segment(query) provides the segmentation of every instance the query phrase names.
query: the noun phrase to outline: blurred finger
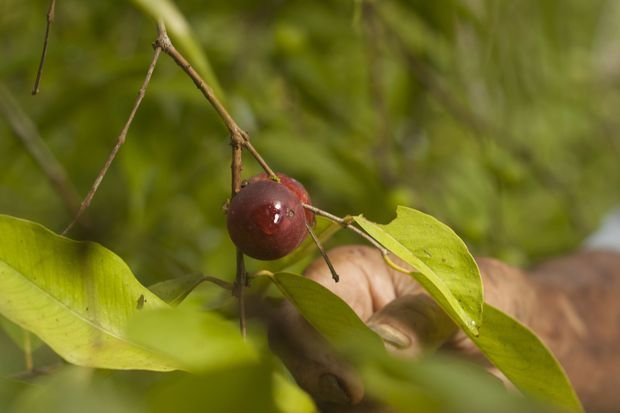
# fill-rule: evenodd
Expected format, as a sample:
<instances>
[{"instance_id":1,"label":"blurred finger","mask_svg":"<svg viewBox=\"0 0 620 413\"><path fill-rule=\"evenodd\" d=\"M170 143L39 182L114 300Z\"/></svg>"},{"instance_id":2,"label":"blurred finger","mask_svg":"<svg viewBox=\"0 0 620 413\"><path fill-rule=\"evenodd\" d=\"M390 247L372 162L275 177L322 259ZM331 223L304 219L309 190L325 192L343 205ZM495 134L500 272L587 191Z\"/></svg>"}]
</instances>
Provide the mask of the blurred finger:
<instances>
[{"instance_id":1,"label":"blurred finger","mask_svg":"<svg viewBox=\"0 0 620 413\"><path fill-rule=\"evenodd\" d=\"M271 348L282 360L294 377L298 384L318 401L339 405L353 405L358 403L363 399L364 389L361 380L349 364L336 355L324 338L312 327L306 321L290 303L286 302L273 316L269 328L269 343Z\"/></svg>"},{"instance_id":2,"label":"blurred finger","mask_svg":"<svg viewBox=\"0 0 620 413\"><path fill-rule=\"evenodd\" d=\"M457 327L447 315L435 302L431 297L423 293L404 295L394 300L373 315L367 322L368 326L382 337L388 350L396 354L412 357L426 351L433 351L450 339L458 332Z\"/></svg>"}]
</instances>

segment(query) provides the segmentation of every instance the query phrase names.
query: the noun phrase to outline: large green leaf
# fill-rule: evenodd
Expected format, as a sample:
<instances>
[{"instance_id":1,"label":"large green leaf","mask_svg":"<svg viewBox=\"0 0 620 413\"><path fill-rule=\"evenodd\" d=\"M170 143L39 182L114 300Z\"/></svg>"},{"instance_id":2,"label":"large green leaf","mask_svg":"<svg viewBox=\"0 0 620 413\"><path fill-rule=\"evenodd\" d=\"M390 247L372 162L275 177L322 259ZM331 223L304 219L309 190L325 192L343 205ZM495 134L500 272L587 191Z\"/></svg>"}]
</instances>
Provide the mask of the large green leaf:
<instances>
[{"instance_id":1,"label":"large green leaf","mask_svg":"<svg viewBox=\"0 0 620 413\"><path fill-rule=\"evenodd\" d=\"M174 2L170 0L133 0L134 3L155 19L163 18L167 30L173 41L177 41L180 49L187 54L188 59L205 80L213 89L217 96L224 99L225 97L207 57L193 33L185 17L179 10Z\"/></svg>"},{"instance_id":2,"label":"large green leaf","mask_svg":"<svg viewBox=\"0 0 620 413\"><path fill-rule=\"evenodd\" d=\"M280 290L295 306L307 321L332 343L338 346L343 346L352 341L377 348L384 348L381 339L371 330L365 324L342 299L320 284L312 280L299 275L284 272L274 274L271 278Z\"/></svg>"},{"instance_id":3,"label":"large green leaf","mask_svg":"<svg viewBox=\"0 0 620 413\"><path fill-rule=\"evenodd\" d=\"M583 409L564 371L554 356L545 346L538 337L522 324L492 306L485 304L484 311L484 317L479 336L470 335L470 337L491 362L501 370L512 383L525 393L542 400L550 402L571 412L582 412Z\"/></svg>"},{"instance_id":4,"label":"large green leaf","mask_svg":"<svg viewBox=\"0 0 620 413\"><path fill-rule=\"evenodd\" d=\"M433 217L410 208L399 206L397 210L397 217L387 225L376 224L360 216L355 217L356 222L370 235L390 251L417 270L410 273L433 297L460 327L476 336L482 319L483 293L479 270L476 263L462 240L448 227Z\"/></svg>"},{"instance_id":5,"label":"large green leaf","mask_svg":"<svg viewBox=\"0 0 620 413\"><path fill-rule=\"evenodd\" d=\"M76 242L55 234L36 223L0 214L0 313L15 323L37 335L67 361L78 365L118 369L172 370L175 366L160 358L138 344L129 340L123 332L129 317L144 309L168 306L138 282L126 264L115 254L98 244L90 242Z\"/></svg>"}]
</instances>

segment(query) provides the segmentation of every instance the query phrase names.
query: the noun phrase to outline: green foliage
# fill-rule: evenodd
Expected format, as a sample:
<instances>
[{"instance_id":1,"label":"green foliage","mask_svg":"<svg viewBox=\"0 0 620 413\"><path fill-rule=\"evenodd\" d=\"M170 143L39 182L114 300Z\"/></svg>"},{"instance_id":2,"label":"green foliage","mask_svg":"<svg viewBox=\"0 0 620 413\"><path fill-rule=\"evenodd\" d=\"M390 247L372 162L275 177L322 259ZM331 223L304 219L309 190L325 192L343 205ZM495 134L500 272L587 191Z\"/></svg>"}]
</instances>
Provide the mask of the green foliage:
<instances>
[{"instance_id":1,"label":"green foliage","mask_svg":"<svg viewBox=\"0 0 620 413\"><path fill-rule=\"evenodd\" d=\"M104 368L170 370L172 366L127 338L123 330L126 322L137 312L166 305L137 281L125 263L110 251L97 244L89 242L76 242L56 235L38 224L6 216L0 216L0 289L2 293L0 308L2 315L37 335L66 360L78 365L93 366Z\"/></svg>"},{"instance_id":2,"label":"green foliage","mask_svg":"<svg viewBox=\"0 0 620 413\"><path fill-rule=\"evenodd\" d=\"M0 86L16 101L80 194L87 192L124 123L151 58L156 16L164 15L172 39L216 91L271 165L304 183L318 206L340 215L363 212L372 221L385 222L399 203L432 213L460 233L472 251L523 264L574 248L597 224L602 213L619 200L620 173L617 108L620 101L617 87L620 5L610 0L522 1L361 1L260 3L244 0L221 2L150 0L91 2L58 1L40 96L30 97L44 29L45 2L1 1L0 36L11 41L0 44ZM75 363L120 368L170 368L204 364L200 374L106 372L64 367L31 384L0 378L0 410L68 412L112 406L115 411L193 411L195 404L233 411L288 411L300 399L313 410L304 394L267 361L257 325L248 349L232 336L235 320L228 320L226 304L219 313L175 312L137 282L126 264L98 244L69 242L32 223L4 216L0 220L0 313L36 334L64 358ZM192 289L194 280L181 278L188 273L214 274L229 280L234 277L234 247L228 239L222 209L230 189L228 134L192 83L163 55L124 145L89 210L89 230L75 235L113 247L145 285L153 285L160 296L176 304ZM453 258L464 264L460 288L446 269L427 261L423 250L401 240L420 234L414 231L397 237L401 254L421 260L438 277L416 275L465 329L468 320L483 321L477 343L519 386L575 411L577 403L553 359L528 331L491 309L483 309L468 253ZM363 371L374 390L404 412L413 404L444 412L497 393L485 383L458 394L473 381L451 361L424 369L415 363L395 364L378 357ZM57 193L17 138L11 113L0 110L0 211L62 229L71 219ZM316 327L365 335L365 326L340 302L326 297L325 308L306 296L297 303L314 320L327 308L335 311ZM289 296L305 293L323 297L324 291L296 275L277 273L274 278ZM267 268L273 271L300 271L314 248L309 242L292 256ZM15 370L18 349L4 334L0 338L0 363L3 375ZM335 244L352 242L351 235L326 226L323 236ZM129 331L152 350L131 343L124 329L134 313L145 318ZM43 346L34 352L35 366L59 362ZM210 331L217 332L212 347L187 350ZM238 351L239 359L216 349L225 342ZM511 401L502 400L488 411L510 411ZM548 379L544 395L528 377ZM253 175L259 168L246 157L244 176ZM211 363L216 355L234 366L227 370ZM374 16L369 22L364 5L374 4ZM158 328L160 315L174 336ZM387 228L359 220L369 228L382 232ZM535 371L521 356L540 361ZM250 270L266 268L262 263L249 262ZM205 297L198 292L189 296L199 302ZM380 27L369 35L370 21Z\"/></svg>"},{"instance_id":3,"label":"green foliage","mask_svg":"<svg viewBox=\"0 0 620 413\"><path fill-rule=\"evenodd\" d=\"M428 215L410 208L398 207L396 218L387 225L378 225L360 216L354 218L363 229L386 248L414 268L409 274L424 287L459 326L470 334L476 336L482 321L482 312L483 296L480 275L477 265L463 242L450 228Z\"/></svg>"},{"instance_id":4,"label":"green foliage","mask_svg":"<svg viewBox=\"0 0 620 413\"><path fill-rule=\"evenodd\" d=\"M541 341L529 329L499 310L485 303L483 325L480 330L480 336L469 336L490 361L498 367L509 379L516 386L525 393L550 402L559 407L571 412L583 412L582 406L564 372L558 362Z\"/></svg>"},{"instance_id":5,"label":"green foliage","mask_svg":"<svg viewBox=\"0 0 620 413\"><path fill-rule=\"evenodd\" d=\"M163 355L181 369L194 372L210 371L247 364L257 361L258 357L256 350L243 340L235 323L226 320L214 313L174 309L159 309L138 313L125 328L129 337L136 342ZM133 368L141 368L137 365Z\"/></svg>"}]
</instances>

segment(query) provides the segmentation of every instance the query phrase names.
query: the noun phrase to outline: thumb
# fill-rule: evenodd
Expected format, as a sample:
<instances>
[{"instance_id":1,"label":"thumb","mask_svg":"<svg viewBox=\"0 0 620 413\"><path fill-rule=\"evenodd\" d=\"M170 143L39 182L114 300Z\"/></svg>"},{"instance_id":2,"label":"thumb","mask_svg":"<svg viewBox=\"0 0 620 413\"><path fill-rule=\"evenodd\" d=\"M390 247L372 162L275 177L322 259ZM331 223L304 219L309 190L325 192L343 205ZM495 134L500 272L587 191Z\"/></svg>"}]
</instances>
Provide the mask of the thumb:
<instances>
[{"instance_id":1,"label":"thumb","mask_svg":"<svg viewBox=\"0 0 620 413\"><path fill-rule=\"evenodd\" d=\"M457 333L458 328L447 315L436 303L431 297L423 293L404 295L392 301L371 316L367 322L368 326L382 337L388 350L396 354L411 357L417 356L423 352L435 350Z\"/></svg>"}]
</instances>

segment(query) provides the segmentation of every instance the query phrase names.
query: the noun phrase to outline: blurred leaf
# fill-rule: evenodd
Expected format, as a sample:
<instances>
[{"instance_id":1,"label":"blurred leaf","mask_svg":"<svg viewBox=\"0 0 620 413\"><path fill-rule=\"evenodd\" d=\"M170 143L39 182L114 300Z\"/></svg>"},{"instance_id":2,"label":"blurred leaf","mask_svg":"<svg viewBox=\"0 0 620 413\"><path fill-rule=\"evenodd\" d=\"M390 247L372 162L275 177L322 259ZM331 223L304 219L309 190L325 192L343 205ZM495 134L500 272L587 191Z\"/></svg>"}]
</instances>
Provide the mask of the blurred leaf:
<instances>
[{"instance_id":1,"label":"blurred leaf","mask_svg":"<svg viewBox=\"0 0 620 413\"><path fill-rule=\"evenodd\" d=\"M365 324L342 299L317 282L296 274L282 272L274 274L271 278L284 296L288 298L308 322L333 344L342 348L352 341L359 343L370 348L383 349L382 340L371 330Z\"/></svg>"},{"instance_id":2,"label":"blurred leaf","mask_svg":"<svg viewBox=\"0 0 620 413\"><path fill-rule=\"evenodd\" d=\"M196 39L185 17L179 10L174 2L170 0L133 0L133 2L156 20L163 18L166 26L166 30L173 40L178 42L179 49L187 54L187 58L189 61L203 77L207 84L212 87L215 93L218 98L225 99L225 97L214 72L205 53Z\"/></svg>"},{"instance_id":3,"label":"blurred leaf","mask_svg":"<svg viewBox=\"0 0 620 413\"><path fill-rule=\"evenodd\" d=\"M24 391L28 390L32 385L20 380L14 379L10 379L0 375L0 412L9 412L10 407L15 399Z\"/></svg>"},{"instance_id":4,"label":"blurred leaf","mask_svg":"<svg viewBox=\"0 0 620 413\"><path fill-rule=\"evenodd\" d=\"M243 340L236 323L226 320L212 312L202 312L171 308L146 311L136 314L127 327L127 334L134 341L157 352L187 371L200 372L242 364L255 363L258 359L258 355L255 349Z\"/></svg>"},{"instance_id":5,"label":"blurred leaf","mask_svg":"<svg viewBox=\"0 0 620 413\"><path fill-rule=\"evenodd\" d=\"M435 299L459 326L475 336L481 323L483 299L481 282L478 267L463 241L447 226L431 216L410 208L399 206L397 210L397 217L387 225L381 225L371 222L360 216L355 218L356 222L370 235L390 251L417 270L410 273Z\"/></svg>"},{"instance_id":6,"label":"blurred leaf","mask_svg":"<svg viewBox=\"0 0 620 413\"><path fill-rule=\"evenodd\" d=\"M278 373L274 373L273 377L274 393L274 399L280 413L319 413L311 397L289 379Z\"/></svg>"},{"instance_id":7,"label":"blurred leaf","mask_svg":"<svg viewBox=\"0 0 620 413\"><path fill-rule=\"evenodd\" d=\"M136 280L127 265L117 256L99 244L73 241L53 233L39 224L0 214L0 313L12 321L37 335L66 360L75 364L105 368L130 369L169 370L173 367L135 343L128 340L123 331L127 320L141 308L158 308L166 305Z\"/></svg>"},{"instance_id":8,"label":"blurred leaf","mask_svg":"<svg viewBox=\"0 0 620 413\"><path fill-rule=\"evenodd\" d=\"M48 377L43 377L35 381L36 385L30 387L19 395L9 413L82 413L86 411L93 413L105 413L109 412L122 413L139 413L140 411L131 399L108 383L94 380L94 370L72 366L67 366Z\"/></svg>"},{"instance_id":9,"label":"blurred leaf","mask_svg":"<svg viewBox=\"0 0 620 413\"><path fill-rule=\"evenodd\" d=\"M178 374L169 375L152 388L148 396L149 407L148 411L152 413L195 413L197 409L212 412L243 412L272 413L277 411L273 398L273 384L272 371L267 364L262 363L257 365L232 366L204 373L200 375Z\"/></svg>"},{"instance_id":10,"label":"blurred leaf","mask_svg":"<svg viewBox=\"0 0 620 413\"><path fill-rule=\"evenodd\" d=\"M571 412L583 412L583 408L572 387L563 369L553 355L539 338L526 327L494 307L485 303L483 324L478 337L469 334L470 337L491 362L501 370L512 383L525 393Z\"/></svg>"},{"instance_id":11,"label":"blurred leaf","mask_svg":"<svg viewBox=\"0 0 620 413\"><path fill-rule=\"evenodd\" d=\"M506 413L537 412L542 410L539 406L517 394L508 390L495 378L478 366L457 359L435 356L416 361L386 356L375 359L363 368L362 373L370 392L387 403L400 412L409 413L414 405L417 410L427 412L456 413L470 412L483 413Z\"/></svg>"}]
</instances>

